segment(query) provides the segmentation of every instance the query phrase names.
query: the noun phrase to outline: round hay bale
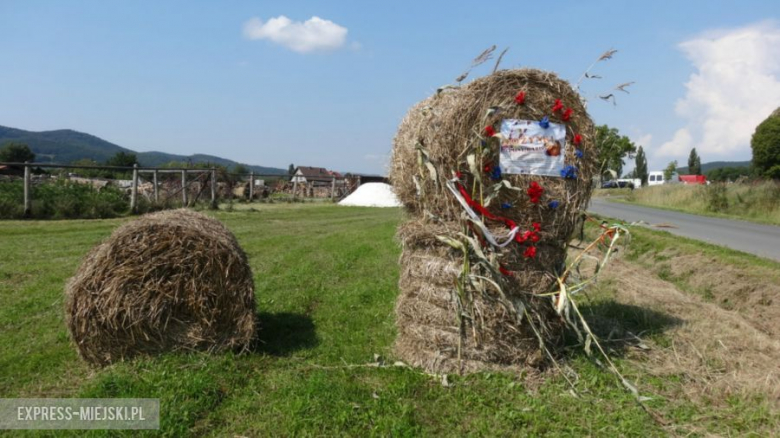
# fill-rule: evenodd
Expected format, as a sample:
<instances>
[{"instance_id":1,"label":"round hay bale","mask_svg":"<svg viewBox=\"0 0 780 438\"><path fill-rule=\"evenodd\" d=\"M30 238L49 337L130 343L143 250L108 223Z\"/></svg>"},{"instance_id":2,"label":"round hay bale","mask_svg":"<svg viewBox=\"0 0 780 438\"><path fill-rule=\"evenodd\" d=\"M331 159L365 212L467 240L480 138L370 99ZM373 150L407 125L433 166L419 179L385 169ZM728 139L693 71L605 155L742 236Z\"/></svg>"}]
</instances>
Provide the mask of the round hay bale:
<instances>
[{"instance_id":1,"label":"round hay bale","mask_svg":"<svg viewBox=\"0 0 780 438\"><path fill-rule=\"evenodd\" d=\"M464 210L446 190L444 182L452 177L452 172L468 171L465 152L475 141L486 126L495 125L503 119L540 120L547 115L552 123L563 123L560 113L551 114L551 107L556 99L560 99L563 105L574 110L569 120L565 122L568 138L580 133L582 141L578 148L584 155L580 158L575 157L575 148L568 144L564 152L564 158L567 163L577 163L577 179L529 175L504 175L503 179L524 191L533 180L542 184L547 199L560 201L560 208L540 210L541 215L529 216L529 211L536 210L524 192L505 190L492 203L496 212L519 223L541 222L557 224L544 232L555 231L559 238L568 239L580 210L586 207L590 198L593 174L596 168L596 152L594 148L594 126L577 92L567 83L552 73L534 69L502 70L459 88L443 90L412 107L401 122L395 137L390 166L389 179L399 199L409 211L423 217L426 211L444 220L456 220ZM425 169L420 169L418 145L424 147L431 163L440 171L434 180ZM526 92L525 103L519 106L513 101L519 91ZM515 207L502 212L498 207L505 203ZM491 108L501 108L488 116Z\"/></svg>"},{"instance_id":2,"label":"round hay bale","mask_svg":"<svg viewBox=\"0 0 780 438\"><path fill-rule=\"evenodd\" d=\"M210 352L247 349L255 333L255 300L252 273L245 254L230 231L215 219L186 209L180 209L149 214L122 225L104 242L93 248L66 287L66 319L71 335L81 357L90 363L104 365L142 354L154 354L178 350L198 350Z\"/></svg>"},{"instance_id":3,"label":"round hay bale","mask_svg":"<svg viewBox=\"0 0 780 438\"><path fill-rule=\"evenodd\" d=\"M400 294L396 309L399 334L395 349L404 360L433 372L471 371L499 366L536 365L544 362L541 341L551 348L562 339L565 326L555 311L548 296L536 296L554 290L566 259L568 242L589 201L596 162L594 146L594 127L577 92L566 82L551 73L533 69L499 71L458 88L442 90L412 107L401 123L394 141L389 178L399 199L411 214L411 220L398 229L402 244ZM539 121L544 117L566 127L566 144L561 152L566 164L576 166L576 175L543 176L524 174L503 174L496 178L489 171L499 164L498 142L484 133L487 126L496 127L504 119ZM497 248L485 243L482 235L467 219L464 208L447 188L447 183L454 175L475 200L490 199L482 205L490 214L508 219L522 230L532 230L541 225L534 237L538 241ZM501 279L502 291L486 286L478 293L466 291L464 285L464 269L473 269L476 249L468 251L469 264L464 264L464 254L436 237L443 236L464 242L464 236L471 236L495 267L512 273ZM486 219L482 213L484 225L496 236L508 235L505 223ZM527 192L533 182L543 188L542 200L534 202ZM564 121L563 111L551 111L558 98L564 108L571 108L568 119ZM514 99L522 91L526 99L520 104ZM498 188L494 197L482 196L494 188ZM477 276L490 277L489 270L482 269ZM532 245L536 254L525 253ZM469 154L477 164L469 163ZM578 144L572 144L576 135Z\"/></svg>"}]
</instances>

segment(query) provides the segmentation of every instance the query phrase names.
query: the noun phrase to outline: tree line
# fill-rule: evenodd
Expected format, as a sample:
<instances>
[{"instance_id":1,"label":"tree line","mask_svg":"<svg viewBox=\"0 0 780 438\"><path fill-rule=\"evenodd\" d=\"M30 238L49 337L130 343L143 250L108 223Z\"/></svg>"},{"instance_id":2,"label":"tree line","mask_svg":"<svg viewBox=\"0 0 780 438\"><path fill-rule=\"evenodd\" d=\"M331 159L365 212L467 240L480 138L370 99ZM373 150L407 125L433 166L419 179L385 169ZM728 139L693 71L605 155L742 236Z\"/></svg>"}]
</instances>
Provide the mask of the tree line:
<instances>
[{"instance_id":1,"label":"tree line","mask_svg":"<svg viewBox=\"0 0 780 438\"><path fill-rule=\"evenodd\" d=\"M758 125L751 139L752 160L750 167L726 167L713 169L705 173L709 181L733 181L739 178L764 179L780 180L780 108L777 108L768 118ZM620 135L619 131L606 125L596 126L595 146L598 156L598 165L600 182L621 177L626 158L635 158L635 169L625 177L641 179L643 185L647 184L648 173L646 156L642 146L637 146L626 136ZM701 157L694 146L689 153L687 175L703 175ZM669 181L679 169L677 160L672 160L664 170L664 178Z\"/></svg>"}]
</instances>

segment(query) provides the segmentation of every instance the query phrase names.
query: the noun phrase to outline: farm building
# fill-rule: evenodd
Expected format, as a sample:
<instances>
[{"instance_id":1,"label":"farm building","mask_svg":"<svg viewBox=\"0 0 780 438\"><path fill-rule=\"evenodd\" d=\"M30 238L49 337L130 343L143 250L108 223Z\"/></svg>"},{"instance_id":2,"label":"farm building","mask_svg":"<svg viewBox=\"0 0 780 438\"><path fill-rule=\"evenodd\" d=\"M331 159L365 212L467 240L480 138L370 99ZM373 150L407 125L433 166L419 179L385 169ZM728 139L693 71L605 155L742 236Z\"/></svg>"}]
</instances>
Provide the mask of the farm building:
<instances>
[{"instance_id":1,"label":"farm building","mask_svg":"<svg viewBox=\"0 0 780 438\"><path fill-rule=\"evenodd\" d=\"M290 181L300 183L308 183L313 185L330 184L333 180L335 176L337 184L343 183L344 179L344 176L337 172L328 170L324 168L300 166L296 168Z\"/></svg>"}]
</instances>

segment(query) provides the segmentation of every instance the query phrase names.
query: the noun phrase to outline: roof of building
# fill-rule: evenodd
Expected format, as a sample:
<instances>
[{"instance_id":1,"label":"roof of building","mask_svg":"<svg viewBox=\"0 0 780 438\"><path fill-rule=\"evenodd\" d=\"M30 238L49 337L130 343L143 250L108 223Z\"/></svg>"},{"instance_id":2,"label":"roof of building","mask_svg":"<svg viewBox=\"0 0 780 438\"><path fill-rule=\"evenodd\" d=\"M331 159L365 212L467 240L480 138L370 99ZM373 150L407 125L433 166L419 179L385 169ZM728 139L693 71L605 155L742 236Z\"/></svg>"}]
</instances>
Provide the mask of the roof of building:
<instances>
[{"instance_id":1,"label":"roof of building","mask_svg":"<svg viewBox=\"0 0 780 438\"><path fill-rule=\"evenodd\" d=\"M339 173L334 171L330 171L324 168L319 167L315 167L300 166L296 168L296 175L299 171L305 177L307 181L331 181L334 177L337 179L343 179L343 176Z\"/></svg>"}]
</instances>

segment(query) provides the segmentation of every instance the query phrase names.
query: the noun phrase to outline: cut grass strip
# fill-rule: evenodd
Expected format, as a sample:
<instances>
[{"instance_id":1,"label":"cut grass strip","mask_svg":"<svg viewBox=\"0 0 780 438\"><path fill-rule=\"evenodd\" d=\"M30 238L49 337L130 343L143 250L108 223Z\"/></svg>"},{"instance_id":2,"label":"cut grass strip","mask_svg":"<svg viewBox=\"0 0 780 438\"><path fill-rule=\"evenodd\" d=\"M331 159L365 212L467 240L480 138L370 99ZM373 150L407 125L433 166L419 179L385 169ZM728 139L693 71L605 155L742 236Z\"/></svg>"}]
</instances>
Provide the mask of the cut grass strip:
<instances>
[{"instance_id":1,"label":"cut grass strip","mask_svg":"<svg viewBox=\"0 0 780 438\"><path fill-rule=\"evenodd\" d=\"M767 409L764 401L738 400L723 406L712 406L683 399L656 397L649 404L673 424L664 429L647 416L623 387L574 347L566 360L579 374L577 388L581 398L572 397L564 377L551 373L542 379L504 373L481 373L466 377L449 376L447 387L439 379L408 368L370 366L376 353L392 365L395 334L394 306L397 293L399 248L393 237L402 213L397 209L350 208L311 204L253 205L255 211L211 212L231 229L248 255L254 273L261 324L260 343L250 355L165 354L94 370L79 360L69 342L62 315L62 290L87 251L126 219L94 221L0 222L0 240L5 245L0 255L0 397L150 397L161 398L163 435L245 436L334 435L360 436L373 435L419 436L616 435L664 436L671 432L770 434L778 423L776 411ZM646 394L653 396L661 386L674 389L686 384L685 380L646 378L631 362L617 355L614 362ZM650 316L632 316L635 309L603 304L593 307L583 302L583 313L602 312L624 320L635 331L656 323ZM590 295L605 294L603 300L609 301L609 283L602 283ZM637 249L662 243L644 241L638 229ZM117 434L95 431L86 435L113 436ZM82 430L64 435L82 436Z\"/></svg>"}]
</instances>

